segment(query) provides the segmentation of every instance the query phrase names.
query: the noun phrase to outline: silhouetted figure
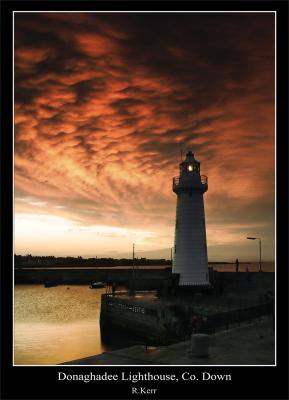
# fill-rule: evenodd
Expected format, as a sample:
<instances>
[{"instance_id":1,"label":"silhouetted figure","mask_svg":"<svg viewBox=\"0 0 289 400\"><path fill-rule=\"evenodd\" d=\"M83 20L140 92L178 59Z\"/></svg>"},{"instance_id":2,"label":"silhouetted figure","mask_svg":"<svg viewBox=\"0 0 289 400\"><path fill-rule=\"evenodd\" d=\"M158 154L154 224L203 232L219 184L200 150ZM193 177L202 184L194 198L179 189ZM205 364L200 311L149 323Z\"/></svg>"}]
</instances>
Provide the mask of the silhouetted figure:
<instances>
[{"instance_id":1,"label":"silhouetted figure","mask_svg":"<svg viewBox=\"0 0 289 400\"><path fill-rule=\"evenodd\" d=\"M239 272L239 262L238 257L235 262L236 266L236 272Z\"/></svg>"},{"instance_id":2,"label":"silhouetted figure","mask_svg":"<svg viewBox=\"0 0 289 400\"><path fill-rule=\"evenodd\" d=\"M191 328L192 334L198 333L200 331L202 324L202 317L198 315L194 315L192 318Z\"/></svg>"},{"instance_id":3,"label":"silhouetted figure","mask_svg":"<svg viewBox=\"0 0 289 400\"><path fill-rule=\"evenodd\" d=\"M112 284L112 291L113 297L115 295L116 287L116 285L114 281Z\"/></svg>"}]
</instances>

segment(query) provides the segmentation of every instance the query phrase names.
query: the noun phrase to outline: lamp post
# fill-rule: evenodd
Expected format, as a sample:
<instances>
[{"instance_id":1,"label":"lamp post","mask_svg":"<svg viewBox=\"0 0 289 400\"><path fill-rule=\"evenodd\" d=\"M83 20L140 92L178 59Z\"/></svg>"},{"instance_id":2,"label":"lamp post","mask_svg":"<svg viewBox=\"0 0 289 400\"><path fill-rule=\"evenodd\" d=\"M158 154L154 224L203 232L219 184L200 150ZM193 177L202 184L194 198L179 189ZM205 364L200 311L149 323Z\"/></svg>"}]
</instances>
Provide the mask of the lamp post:
<instances>
[{"instance_id":1,"label":"lamp post","mask_svg":"<svg viewBox=\"0 0 289 400\"><path fill-rule=\"evenodd\" d=\"M133 247L132 260L133 266L132 264L133 270L133 276L135 279L135 245L133 242Z\"/></svg>"},{"instance_id":2,"label":"lamp post","mask_svg":"<svg viewBox=\"0 0 289 400\"><path fill-rule=\"evenodd\" d=\"M261 259L262 261L261 256L261 238L255 237L247 237L247 239L252 240L259 240L259 272L262 272L262 268L261 267L262 263Z\"/></svg>"},{"instance_id":3,"label":"lamp post","mask_svg":"<svg viewBox=\"0 0 289 400\"><path fill-rule=\"evenodd\" d=\"M132 275L129 284L129 294L130 296L134 296L135 294L135 244L133 243L132 260Z\"/></svg>"}]
</instances>

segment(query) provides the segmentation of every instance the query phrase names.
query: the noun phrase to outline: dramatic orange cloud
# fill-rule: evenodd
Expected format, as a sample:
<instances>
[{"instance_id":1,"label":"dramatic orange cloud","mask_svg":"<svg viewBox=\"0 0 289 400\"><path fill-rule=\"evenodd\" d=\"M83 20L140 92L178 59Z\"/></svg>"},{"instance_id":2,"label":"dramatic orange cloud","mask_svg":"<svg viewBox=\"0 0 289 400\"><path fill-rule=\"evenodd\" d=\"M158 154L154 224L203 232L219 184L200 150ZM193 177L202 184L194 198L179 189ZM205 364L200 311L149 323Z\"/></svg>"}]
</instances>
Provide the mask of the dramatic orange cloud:
<instances>
[{"instance_id":1,"label":"dramatic orange cloud","mask_svg":"<svg viewBox=\"0 0 289 400\"><path fill-rule=\"evenodd\" d=\"M274 128L274 14L173 14L24 13L15 13L15 172L16 252L40 254L68 254L71 235L44 245L37 240L37 215L40 230L55 217L79 228L79 246L73 244L74 251L81 255L95 254L96 248L83 246L81 226L94 232L100 226L116 232L111 240L112 251L125 252L131 247L130 236L124 249L123 230L139 232L139 247L147 250L168 249L172 246L176 199L171 189L172 176L177 175L181 148L185 151L191 149L201 164L201 172L209 177L209 190L205 197L208 244L214 258L225 259L224 245L230 246L230 258L233 248L248 257L256 257L250 243L243 243L247 234L263 236L265 245L264 256L272 260L274 256ZM28 221L31 215L30 243L24 237L23 221ZM98 242L97 252L109 255L108 242ZM60 235L55 224L55 238Z\"/></svg>"}]
</instances>

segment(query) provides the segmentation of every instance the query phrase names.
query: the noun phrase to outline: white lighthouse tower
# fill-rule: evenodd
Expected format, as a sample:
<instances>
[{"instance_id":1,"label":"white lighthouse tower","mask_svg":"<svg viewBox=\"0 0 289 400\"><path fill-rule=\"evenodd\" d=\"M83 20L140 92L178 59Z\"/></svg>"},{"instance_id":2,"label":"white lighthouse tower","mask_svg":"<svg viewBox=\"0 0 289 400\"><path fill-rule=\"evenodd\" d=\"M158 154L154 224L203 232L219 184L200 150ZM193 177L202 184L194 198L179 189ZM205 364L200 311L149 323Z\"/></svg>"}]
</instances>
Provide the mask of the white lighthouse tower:
<instances>
[{"instance_id":1,"label":"white lighthouse tower","mask_svg":"<svg viewBox=\"0 0 289 400\"><path fill-rule=\"evenodd\" d=\"M175 228L175 242L173 264L172 272L179 274L179 286L189 286L202 287L210 285L209 281L207 251L205 217L203 195L208 189L207 177L200 174L200 164L194 157L193 153L189 150L184 161L180 163L180 177L173 177L173 190L177 195L176 223Z\"/></svg>"}]
</instances>

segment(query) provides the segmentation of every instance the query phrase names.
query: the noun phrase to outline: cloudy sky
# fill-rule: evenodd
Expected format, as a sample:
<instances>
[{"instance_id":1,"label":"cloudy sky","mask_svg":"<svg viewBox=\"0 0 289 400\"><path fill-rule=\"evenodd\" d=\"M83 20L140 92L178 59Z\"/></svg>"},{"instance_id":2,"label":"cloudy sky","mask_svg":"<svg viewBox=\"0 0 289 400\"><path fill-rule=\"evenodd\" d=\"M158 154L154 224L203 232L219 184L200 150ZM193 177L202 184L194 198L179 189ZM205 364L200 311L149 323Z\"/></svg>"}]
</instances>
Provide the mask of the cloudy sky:
<instances>
[{"instance_id":1,"label":"cloudy sky","mask_svg":"<svg viewBox=\"0 0 289 400\"><path fill-rule=\"evenodd\" d=\"M132 242L136 244L136 256L169 256L169 249L173 245L176 196L172 191L172 177L177 175L181 146L183 151L192 150L201 164L201 173L208 176L209 188L205 198L209 260L255 260L258 256L257 242L246 240L246 236L262 236L264 259L274 260L274 128L275 124L274 73L274 13L211 14L189 13L136 14L122 13L15 13L15 154L15 253L20 254L102 256L118 256L131 254Z\"/></svg>"}]
</instances>

